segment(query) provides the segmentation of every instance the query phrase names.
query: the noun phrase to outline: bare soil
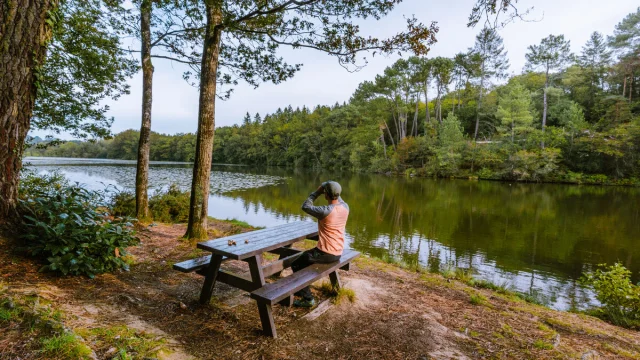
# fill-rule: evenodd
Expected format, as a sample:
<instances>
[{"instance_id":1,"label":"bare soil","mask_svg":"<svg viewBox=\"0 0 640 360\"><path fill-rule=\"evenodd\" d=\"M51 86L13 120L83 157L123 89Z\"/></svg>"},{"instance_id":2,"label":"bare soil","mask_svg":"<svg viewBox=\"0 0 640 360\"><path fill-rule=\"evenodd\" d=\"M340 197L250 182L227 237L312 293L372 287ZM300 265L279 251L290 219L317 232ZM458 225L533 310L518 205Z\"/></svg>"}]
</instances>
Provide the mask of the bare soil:
<instances>
[{"instance_id":1,"label":"bare soil","mask_svg":"<svg viewBox=\"0 0 640 360\"><path fill-rule=\"evenodd\" d=\"M142 244L129 250L136 260L130 271L99 275L94 280L83 277L62 277L38 272L39 264L14 252L9 240L0 240L0 282L7 286L10 293L37 295L64 312L66 327L78 329L123 325L160 336L167 340L167 349L157 356L164 359L503 359L640 359L640 333L613 326L589 316L560 312L519 301L509 296L472 288L459 282L446 280L441 275L414 273L365 257L358 259L350 272L341 272L343 282L357 294L355 302L342 301L312 321L303 318L310 310L275 306L274 312L279 338L272 339L262 335L257 308L247 294L217 283L212 302L202 307L197 301L203 279L199 275L178 273L171 268L173 263L201 255L194 244L180 240L185 231L184 225L159 225L140 231ZM15 358L20 341L0 329L0 358ZM247 230L228 223L215 221L210 224L210 235L216 237ZM235 271L246 271L245 263L227 262L222 267ZM93 349L99 359L109 358L105 346ZM475 306L470 300L471 295L483 296L487 300ZM328 296L316 289L315 294L322 300ZM19 358L38 358L33 354L24 353Z\"/></svg>"}]
</instances>

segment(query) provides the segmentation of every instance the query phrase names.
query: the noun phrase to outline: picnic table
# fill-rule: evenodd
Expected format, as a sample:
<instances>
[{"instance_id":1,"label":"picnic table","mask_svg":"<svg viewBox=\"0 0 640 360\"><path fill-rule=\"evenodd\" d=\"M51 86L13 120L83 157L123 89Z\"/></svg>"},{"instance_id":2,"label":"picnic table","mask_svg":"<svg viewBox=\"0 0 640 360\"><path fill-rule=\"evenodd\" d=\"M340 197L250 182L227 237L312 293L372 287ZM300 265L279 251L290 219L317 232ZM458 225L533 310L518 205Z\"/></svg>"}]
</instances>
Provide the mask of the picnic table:
<instances>
[{"instance_id":1,"label":"picnic table","mask_svg":"<svg viewBox=\"0 0 640 360\"><path fill-rule=\"evenodd\" d=\"M205 277L200 296L200 304L209 304L216 281L218 281L251 293L251 297L257 301L262 326L265 333L275 338L276 332L272 312L272 305L279 303L286 306L292 306L294 293L309 285L324 276L329 275L332 285L337 288L341 286L337 269L348 270L350 262L358 256L358 252L351 250L345 250L340 260L329 264L315 264L293 274L271 283L266 283L266 278L278 274L289 267L303 252L290 247L294 243L305 239L318 240L317 222L300 221L198 243L197 247L212 254L174 264L174 269L183 272L195 272ZM227 272L220 268L222 263L230 260L238 260L247 262L249 266L249 276ZM264 252L278 254L280 259L266 265L262 265Z\"/></svg>"}]
</instances>

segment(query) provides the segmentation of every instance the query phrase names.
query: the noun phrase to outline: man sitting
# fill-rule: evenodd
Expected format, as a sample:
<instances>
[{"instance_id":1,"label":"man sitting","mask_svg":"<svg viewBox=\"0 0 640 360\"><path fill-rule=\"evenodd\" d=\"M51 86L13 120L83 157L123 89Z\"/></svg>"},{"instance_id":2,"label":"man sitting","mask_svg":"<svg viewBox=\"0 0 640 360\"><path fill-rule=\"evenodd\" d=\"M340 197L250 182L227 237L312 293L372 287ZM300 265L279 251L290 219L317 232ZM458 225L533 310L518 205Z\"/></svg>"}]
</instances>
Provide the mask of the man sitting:
<instances>
[{"instance_id":1,"label":"man sitting","mask_svg":"<svg viewBox=\"0 0 640 360\"><path fill-rule=\"evenodd\" d=\"M344 246L345 229L349 213L349 206L341 199L341 186L337 182L331 181L326 181L318 189L309 195L302 206L302 210L318 219L318 228L319 240L316 248L306 251L297 259L293 262L291 267L294 272L298 271L314 263L331 263L339 260L342 254ZM315 301L309 286L295 293L295 295L301 297L294 302L294 306L305 307L314 307ZM318 206L314 206L313 203L322 193L328 202L328 205Z\"/></svg>"}]
</instances>

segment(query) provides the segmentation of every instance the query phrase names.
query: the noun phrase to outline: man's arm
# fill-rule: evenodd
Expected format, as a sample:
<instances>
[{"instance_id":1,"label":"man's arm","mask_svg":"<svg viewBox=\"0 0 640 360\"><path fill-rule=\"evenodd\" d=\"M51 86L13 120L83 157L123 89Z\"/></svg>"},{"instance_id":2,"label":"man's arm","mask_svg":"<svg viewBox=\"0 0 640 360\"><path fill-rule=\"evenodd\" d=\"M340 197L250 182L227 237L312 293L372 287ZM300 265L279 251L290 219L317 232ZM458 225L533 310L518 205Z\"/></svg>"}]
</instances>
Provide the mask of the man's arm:
<instances>
[{"instance_id":1,"label":"man's arm","mask_svg":"<svg viewBox=\"0 0 640 360\"><path fill-rule=\"evenodd\" d=\"M319 189L310 194L308 198L304 202L302 206L302 210L310 215L315 217L320 220L324 218L329 215L331 211L328 206L314 206L313 203L322 193L320 187Z\"/></svg>"}]
</instances>

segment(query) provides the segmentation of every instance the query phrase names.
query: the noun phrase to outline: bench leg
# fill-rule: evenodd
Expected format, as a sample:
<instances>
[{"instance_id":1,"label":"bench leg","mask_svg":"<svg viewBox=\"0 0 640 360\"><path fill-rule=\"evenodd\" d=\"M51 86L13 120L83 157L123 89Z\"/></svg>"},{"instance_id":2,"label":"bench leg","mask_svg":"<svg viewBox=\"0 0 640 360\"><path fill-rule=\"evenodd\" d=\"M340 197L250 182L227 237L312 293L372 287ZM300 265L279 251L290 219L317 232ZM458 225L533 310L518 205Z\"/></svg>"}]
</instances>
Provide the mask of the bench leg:
<instances>
[{"instance_id":1,"label":"bench leg","mask_svg":"<svg viewBox=\"0 0 640 360\"><path fill-rule=\"evenodd\" d=\"M289 307L293 306L294 299L294 295L292 294L286 298L279 302L280 305Z\"/></svg>"},{"instance_id":2,"label":"bench leg","mask_svg":"<svg viewBox=\"0 0 640 360\"><path fill-rule=\"evenodd\" d=\"M262 325L263 330L266 335L275 338L277 337L277 335L272 313L272 309L271 305L259 302L258 303L258 308Z\"/></svg>"},{"instance_id":3,"label":"bench leg","mask_svg":"<svg viewBox=\"0 0 640 360\"><path fill-rule=\"evenodd\" d=\"M337 290L341 288L342 287L340 279L338 274L337 271L335 271L329 274L329 275L331 283L334 289Z\"/></svg>"},{"instance_id":4,"label":"bench leg","mask_svg":"<svg viewBox=\"0 0 640 360\"><path fill-rule=\"evenodd\" d=\"M209 266L206 268L204 284L200 296L199 304L208 304L211 298L213 290L220 267L222 260L222 256L213 254Z\"/></svg>"},{"instance_id":5,"label":"bench leg","mask_svg":"<svg viewBox=\"0 0 640 360\"><path fill-rule=\"evenodd\" d=\"M288 256L289 255L280 254L278 260L282 260L284 258ZM275 273L271 276L277 277L280 277L282 271ZM290 248L293 246L291 245L287 245L283 247L286 248Z\"/></svg>"}]
</instances>

